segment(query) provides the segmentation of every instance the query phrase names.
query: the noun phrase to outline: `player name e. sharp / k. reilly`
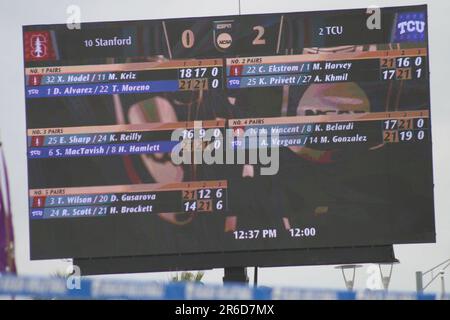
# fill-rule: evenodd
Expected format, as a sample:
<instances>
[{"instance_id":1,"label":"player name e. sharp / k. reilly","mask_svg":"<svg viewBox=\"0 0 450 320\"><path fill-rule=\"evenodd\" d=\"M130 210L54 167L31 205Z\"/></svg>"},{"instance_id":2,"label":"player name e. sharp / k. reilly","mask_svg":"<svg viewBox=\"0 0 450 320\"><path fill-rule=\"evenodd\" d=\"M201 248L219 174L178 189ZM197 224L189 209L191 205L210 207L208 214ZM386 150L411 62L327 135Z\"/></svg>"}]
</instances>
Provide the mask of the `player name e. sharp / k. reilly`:
<instances>
[{"instance_id":1,"label":"player name e. sharp / k. reilly","mask_svg":"<svg viewBox=\"0 0 450 320\"><path fill-rule=\"evenodd\" d=\"M99 138L96 136L90 136L70 135L67 142L65 137L62 136L58 138L55 138L55 142L62 144L69 144L73 145L84 144L88 144L98 142ZM140 142L142 138L142 133L136 132L131 132L133 133L110 134L108 141L111 142L115 142L119 141L122 142L126 142L131 141ZM106 139L101 139L104 140Z\"/></svg>"}]
</instances>

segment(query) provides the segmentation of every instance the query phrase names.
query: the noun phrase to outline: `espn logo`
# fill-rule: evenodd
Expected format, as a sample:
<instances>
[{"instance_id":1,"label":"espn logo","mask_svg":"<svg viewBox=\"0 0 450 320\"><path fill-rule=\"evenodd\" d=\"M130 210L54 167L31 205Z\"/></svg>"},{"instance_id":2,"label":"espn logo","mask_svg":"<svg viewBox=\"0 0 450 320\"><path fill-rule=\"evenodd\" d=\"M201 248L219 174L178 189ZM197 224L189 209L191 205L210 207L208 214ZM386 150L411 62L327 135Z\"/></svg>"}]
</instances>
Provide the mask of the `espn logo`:
<instances>
[{"instance_id":1,"label":"espn logo","mask_svg":"<svg viewBox=\"0 0 450 320\"><path fill-rule=\"evenodd\" d=\"M233 42L234 22L233 20L227 20L225 21L215 21L213 26L214 42L215 47L220 51L225 51L231 48Z\"/></svg>"}]
</instances>

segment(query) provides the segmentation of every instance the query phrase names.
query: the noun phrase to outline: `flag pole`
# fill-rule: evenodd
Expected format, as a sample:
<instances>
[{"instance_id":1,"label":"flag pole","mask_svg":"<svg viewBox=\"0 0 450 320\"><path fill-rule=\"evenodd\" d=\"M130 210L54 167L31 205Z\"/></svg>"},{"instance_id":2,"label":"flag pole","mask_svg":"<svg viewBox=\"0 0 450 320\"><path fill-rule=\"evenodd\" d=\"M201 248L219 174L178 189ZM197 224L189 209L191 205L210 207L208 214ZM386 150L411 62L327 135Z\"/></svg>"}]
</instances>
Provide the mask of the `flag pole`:
<instances>
[{"instance_id":1,"label":"flag pole","mask_svg":"<svg viewBox=\"0 0 450 320\"><path fill-rule=\"evenodd\" d=\"M16 270L14 254L14 245L12 225L13 221L12 222L11 204L9 192L9 181L7 172L6 161L4 155L2 146L1 135L0 136L0 153L3 172L4 176L5 186L5 199L3 199L3 194L4 193L0 192L2 204L3 209L4 213L3 221L5 230L5 249L4 247L6 258L6 272L11 273L16 273Z\"/></svg>"}]
</instances>

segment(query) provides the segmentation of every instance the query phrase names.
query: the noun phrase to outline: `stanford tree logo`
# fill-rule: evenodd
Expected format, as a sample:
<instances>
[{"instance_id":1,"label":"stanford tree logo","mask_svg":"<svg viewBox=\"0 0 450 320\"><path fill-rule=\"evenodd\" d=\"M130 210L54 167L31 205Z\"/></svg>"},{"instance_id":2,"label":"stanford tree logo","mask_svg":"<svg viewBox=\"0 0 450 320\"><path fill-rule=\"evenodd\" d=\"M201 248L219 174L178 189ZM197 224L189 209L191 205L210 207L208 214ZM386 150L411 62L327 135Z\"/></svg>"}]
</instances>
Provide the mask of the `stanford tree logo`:
<instances>
[{"instance_id":1,"label":"stanford tree logo","mask_svg":"<svg viewBox=\"0 0 450 320\"><path fill-rule=\"evenodd\" d=\"M55 60L55 53L53 49L51 39L51 35L49 31L32 31L30 32L25 32L25 38L24 36L25 46L25 61L51 60Z\"/></svg>"}]
</instances>

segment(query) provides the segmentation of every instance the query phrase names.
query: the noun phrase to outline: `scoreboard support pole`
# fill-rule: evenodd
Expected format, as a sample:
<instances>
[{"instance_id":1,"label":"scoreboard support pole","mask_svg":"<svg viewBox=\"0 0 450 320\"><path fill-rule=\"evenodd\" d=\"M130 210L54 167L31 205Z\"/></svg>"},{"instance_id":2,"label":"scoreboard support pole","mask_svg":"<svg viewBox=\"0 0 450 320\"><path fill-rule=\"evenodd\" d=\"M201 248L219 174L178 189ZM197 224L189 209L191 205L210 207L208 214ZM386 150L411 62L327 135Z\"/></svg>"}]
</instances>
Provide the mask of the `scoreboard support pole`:
<instances>
[{"instance_id":1,"label":"scoreboard support pole","mask_svg":"<svg viewBox=\"0 0 450 320\"><path fill-rule=\"evenodd\" d=\"M237 283L235 282L247 284L249 283L249 279L247 273L247 268L245 267L225 267L224 270L223 284L232 283Z\"/></svg>"}]
</instances>

